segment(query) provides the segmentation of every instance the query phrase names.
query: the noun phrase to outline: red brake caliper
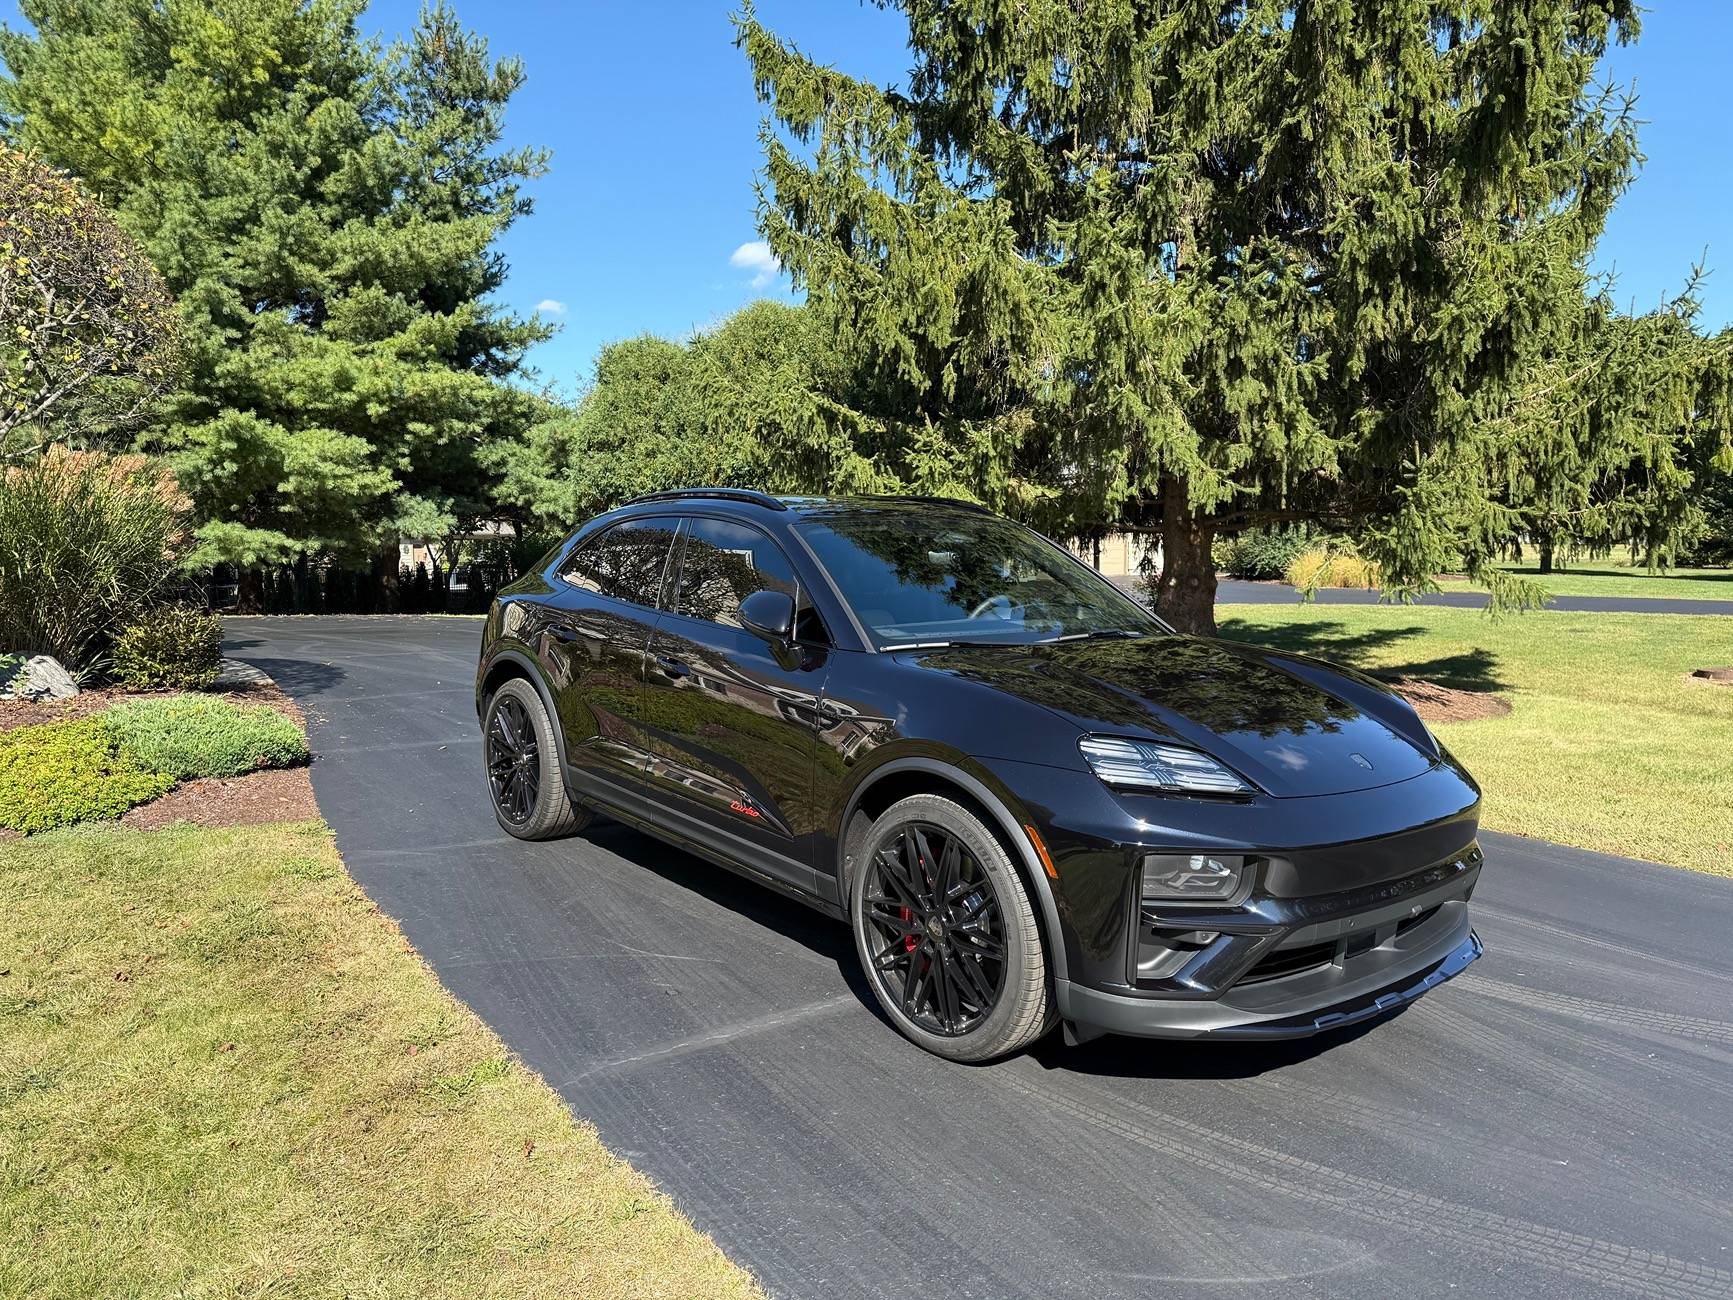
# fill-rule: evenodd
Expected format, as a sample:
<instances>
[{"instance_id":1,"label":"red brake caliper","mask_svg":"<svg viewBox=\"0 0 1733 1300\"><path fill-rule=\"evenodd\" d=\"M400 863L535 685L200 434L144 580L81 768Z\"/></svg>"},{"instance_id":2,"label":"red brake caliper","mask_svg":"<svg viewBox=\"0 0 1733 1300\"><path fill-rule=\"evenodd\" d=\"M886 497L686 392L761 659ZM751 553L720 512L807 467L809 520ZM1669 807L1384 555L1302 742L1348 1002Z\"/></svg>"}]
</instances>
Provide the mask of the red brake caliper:
<instances>
[{"instance_id":1,"label":"red brake caliper","mask_svg":"<svg viewBox=\"0 0 1733 1300\"><path fill-rule=\"evenodd\" d=\"M917 939L912 932L905 935L904 944L906 952L913 953L917 946ZM899 909L901 919L907 922L912 921L912 909L905 905Z\"/></svg>"}]
</instances>

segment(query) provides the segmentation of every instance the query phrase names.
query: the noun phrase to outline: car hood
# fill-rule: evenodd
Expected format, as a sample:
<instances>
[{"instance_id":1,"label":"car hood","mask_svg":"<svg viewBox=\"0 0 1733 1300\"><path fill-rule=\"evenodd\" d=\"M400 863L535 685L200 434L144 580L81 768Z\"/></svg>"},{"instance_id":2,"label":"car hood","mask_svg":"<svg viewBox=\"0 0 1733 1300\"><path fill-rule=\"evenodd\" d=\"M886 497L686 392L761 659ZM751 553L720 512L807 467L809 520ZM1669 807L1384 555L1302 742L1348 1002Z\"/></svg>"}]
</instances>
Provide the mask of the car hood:
<instances>
[{"instance_id":1,"label":"car hood","mask_svg":"<svg viewBox=\"0 0 1733 1300\"><path fill-rule=\"evenodd\" d=\"M967 646L907 654L919 666L976 681L1052 710L1088 732L1177 741L1212 754L1273 795L1294 797L1352 792L1408 780L1444 758L1410 707L1395 692L1371 679L1300 656L1283 654L1233 642L1182 636L1147 637L1000 647Z\"/></svg>"}]
</instances>

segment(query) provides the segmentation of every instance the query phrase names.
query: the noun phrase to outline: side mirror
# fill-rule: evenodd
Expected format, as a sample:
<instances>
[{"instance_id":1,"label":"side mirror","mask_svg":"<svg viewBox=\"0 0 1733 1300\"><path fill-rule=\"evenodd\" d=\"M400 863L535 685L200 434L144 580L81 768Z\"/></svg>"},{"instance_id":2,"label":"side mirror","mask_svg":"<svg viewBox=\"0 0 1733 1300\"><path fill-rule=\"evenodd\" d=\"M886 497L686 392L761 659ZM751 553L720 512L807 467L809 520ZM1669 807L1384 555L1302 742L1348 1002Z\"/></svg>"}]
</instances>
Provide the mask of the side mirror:
<instances>
[{"instance_id":1,"label":"side mirror","mask_svg":"<svg viewBox=\"0 0 1733 1300\"><path fill-rule=\"evenodd\" d=\"M769 640L779 643L787 642L792 635L795 612L794 600L787 592L766 589L751 593L739 606L739 618L745 629Z\"/></svg>"}]
</instances>

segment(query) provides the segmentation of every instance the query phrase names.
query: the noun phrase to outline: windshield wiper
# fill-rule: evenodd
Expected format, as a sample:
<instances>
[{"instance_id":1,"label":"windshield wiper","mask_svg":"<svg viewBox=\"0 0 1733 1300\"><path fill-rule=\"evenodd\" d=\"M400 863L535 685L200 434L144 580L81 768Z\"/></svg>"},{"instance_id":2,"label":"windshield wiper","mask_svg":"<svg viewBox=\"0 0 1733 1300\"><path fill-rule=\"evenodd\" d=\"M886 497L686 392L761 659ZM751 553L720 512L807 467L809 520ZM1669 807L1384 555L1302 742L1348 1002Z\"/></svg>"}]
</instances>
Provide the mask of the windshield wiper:
<instances>
[{"instance_id":1,"label":"windshield wiper","mask_svg":"<svg viewBox=\"0 0 1733 1300\"><path fill-rule=\"evenodd\" d=\"M1105 629L1061 635L1047 642L1042 642L1037 644L1047 644L1080 640L1111 639L1136 639L1148 634L1129 629L1117 628L1119 629Z\"/></svg>"},{"instance_id":2,"label":"windshield wiper","mask_svg":"<svg viewBox=\"0 0 1733 1300\"><path fill-rule=\"evenodd\" d=\"M1025 648L1030 643L999 641L957 639L958 640L938 640L890 644L879 647L881 652L946 648Z\"/></svg>"}]
</instances>

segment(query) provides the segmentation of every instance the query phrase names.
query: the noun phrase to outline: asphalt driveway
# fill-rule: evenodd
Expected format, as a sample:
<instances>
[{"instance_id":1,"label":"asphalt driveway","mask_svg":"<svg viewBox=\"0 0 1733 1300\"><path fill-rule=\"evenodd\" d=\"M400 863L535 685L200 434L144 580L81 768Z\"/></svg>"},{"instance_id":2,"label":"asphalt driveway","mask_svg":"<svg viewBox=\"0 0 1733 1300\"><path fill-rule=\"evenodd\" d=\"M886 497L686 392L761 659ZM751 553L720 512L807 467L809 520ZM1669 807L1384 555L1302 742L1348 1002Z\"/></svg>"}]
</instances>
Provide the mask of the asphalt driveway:
<instances>
[{"instance_id":1,"label":"asphalt driveway","mask_svg":"<svg viewBox=\"0 0 1733 1300\"><path fill-rule=\"evenodd\" d=\"M461 996L621 1154L656 1180L775 1296L1122 1297L1256 1296L1733 1297L1733 882L1490 834L1476 920L1489 954L1469 972L1401 1015L1358 1034L1291 1045L1184 1045L1110 1040L1066 1050L1054 1035L1032 1055L987 1067L951 1066L903 1042L873 1011L843 927L613 823L561 843L519 844L496 829L486 798L471 689L480 622L462 619L230 619L228 652L269 671L309 713L316 793L352 873Z\"/></svg>"}]
</instances>

